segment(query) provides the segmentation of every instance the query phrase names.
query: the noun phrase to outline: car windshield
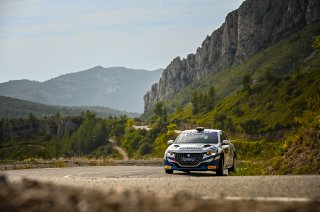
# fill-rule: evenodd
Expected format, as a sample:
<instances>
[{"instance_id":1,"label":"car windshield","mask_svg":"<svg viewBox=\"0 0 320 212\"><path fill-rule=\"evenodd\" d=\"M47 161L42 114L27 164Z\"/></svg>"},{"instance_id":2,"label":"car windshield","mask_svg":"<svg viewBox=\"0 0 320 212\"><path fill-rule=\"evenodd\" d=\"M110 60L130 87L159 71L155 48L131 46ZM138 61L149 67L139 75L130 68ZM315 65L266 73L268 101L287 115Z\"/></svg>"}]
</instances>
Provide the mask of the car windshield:
<instances>
[{"instance_id":1,"label":"car windshield","mask_svg":"<svg viewBox=\"0 0 320 212\"><path fill-rule=\"evenodd\" d=\"M218 134L217 132L207 131L192 131L190 132L182 132L176 140L175 143L181 143L179 144L186 143L204 143L217 144L218 142Z\"/></svg>"}]
</instances>

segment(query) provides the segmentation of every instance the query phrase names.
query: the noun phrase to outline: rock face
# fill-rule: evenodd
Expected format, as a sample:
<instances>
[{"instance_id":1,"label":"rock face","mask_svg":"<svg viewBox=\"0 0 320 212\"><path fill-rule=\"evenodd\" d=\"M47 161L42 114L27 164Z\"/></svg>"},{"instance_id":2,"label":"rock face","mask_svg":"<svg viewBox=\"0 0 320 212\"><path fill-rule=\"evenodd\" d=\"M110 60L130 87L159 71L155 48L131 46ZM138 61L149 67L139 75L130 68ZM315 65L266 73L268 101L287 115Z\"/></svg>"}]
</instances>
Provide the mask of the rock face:
<instances>
[{"instance_id":1,"label":"rock face","mask_svg":"<svg viewBox=\"0 0 320 212\"><path fill-rule=\"evenodd\" d=\"M229 13L221 27L215 31L203 41L202 46L198 48L195 54L189 54L185 59L176 58L166 67L159 82L153 85L144 97L144 108L145 112L150 112L157 101L164 101L172 96L193 81L203 79L207 74L212 73L240 64L263 48L280 38L292 32L301 27L303 27L320 20L320 0L247 0L236 10Z\"/></svg>"}]
</instances>

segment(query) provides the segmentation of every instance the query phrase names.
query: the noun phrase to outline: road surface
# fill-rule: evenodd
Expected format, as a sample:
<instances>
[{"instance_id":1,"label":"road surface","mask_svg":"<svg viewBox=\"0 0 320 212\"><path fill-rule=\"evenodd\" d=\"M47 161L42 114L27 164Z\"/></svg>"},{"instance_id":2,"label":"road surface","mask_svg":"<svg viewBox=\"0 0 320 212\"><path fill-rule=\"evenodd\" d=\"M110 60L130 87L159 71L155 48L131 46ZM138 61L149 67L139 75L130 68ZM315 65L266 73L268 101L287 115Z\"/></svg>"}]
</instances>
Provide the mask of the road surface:
<instances>
[{"instance_id":1,"label":"road surface","mask_svg":"<svg viewBox=\"0 0 320 212\"><path fill-rule=\"evenodd\" d=\"M28 169L23 170L3 171L10 181L19 181L24 178L34 179L46 182L50 182L61 185L66 185L78 187L91 188L102 190L119 189L138 190L163 197L170 197L175 194L180 193L196 195L206 199L214 199L218 198L239 200L244 199L266 201L292 201L301 202L313 200L320 202L320 175L300 176L228 176L218 177L210 172L202 172L188 174L180 172L177 172L172 175L165 174L162 167L146 166L101 166L99 167L82 167L60 168Z\"/></svg>"}]
</instances>

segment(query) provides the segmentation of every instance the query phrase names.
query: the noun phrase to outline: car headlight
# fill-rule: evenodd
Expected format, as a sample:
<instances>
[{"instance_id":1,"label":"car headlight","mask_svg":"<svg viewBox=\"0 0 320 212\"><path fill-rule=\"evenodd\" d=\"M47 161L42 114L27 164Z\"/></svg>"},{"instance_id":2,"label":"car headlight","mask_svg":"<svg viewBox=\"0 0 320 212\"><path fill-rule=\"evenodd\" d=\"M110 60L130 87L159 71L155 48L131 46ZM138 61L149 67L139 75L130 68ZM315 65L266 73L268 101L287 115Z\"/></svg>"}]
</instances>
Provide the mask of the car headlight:
<instances>
[{"instance_id":1,"label":"car headlight","mask_svg":"<svg viewBox=\"0 0 320 212\"><path fill-rule=\"evenodd\" d=\"M167 156L174 157L174 153L172 151L168 150L166 154Z\"/></svg>"},{"instance_id":2,"label":"car headlight","mask_svg":"<svg viewBox=\"0 0 320 212\"><path fill-rule=\"evenodd\" d=\"M218 150L209 150L205 153L207 154L205 155L212 156L216 155L217 151Z\"/></svg>"}]
</instances>

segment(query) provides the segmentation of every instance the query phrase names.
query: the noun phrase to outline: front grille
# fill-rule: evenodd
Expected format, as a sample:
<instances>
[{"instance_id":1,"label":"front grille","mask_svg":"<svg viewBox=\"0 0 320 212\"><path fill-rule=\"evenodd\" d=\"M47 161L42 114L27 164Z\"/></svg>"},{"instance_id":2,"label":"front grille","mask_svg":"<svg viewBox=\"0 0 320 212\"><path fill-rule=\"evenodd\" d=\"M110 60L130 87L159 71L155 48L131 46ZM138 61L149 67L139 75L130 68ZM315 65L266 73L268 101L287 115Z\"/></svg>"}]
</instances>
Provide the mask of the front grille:
<instances>
[{"instance_id":1,"label":"front grille","mask_svg":"<svg viewBox=\"0 0 320 212\"><path fill-rule=\"evenodd\" d=\"M198 166L201 161L202 161L204 153L175 153L175 159L180 166L190 167L191 166Z\"/></svg>"}]
</instances>

